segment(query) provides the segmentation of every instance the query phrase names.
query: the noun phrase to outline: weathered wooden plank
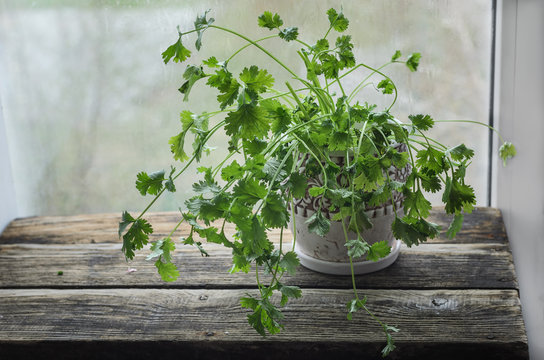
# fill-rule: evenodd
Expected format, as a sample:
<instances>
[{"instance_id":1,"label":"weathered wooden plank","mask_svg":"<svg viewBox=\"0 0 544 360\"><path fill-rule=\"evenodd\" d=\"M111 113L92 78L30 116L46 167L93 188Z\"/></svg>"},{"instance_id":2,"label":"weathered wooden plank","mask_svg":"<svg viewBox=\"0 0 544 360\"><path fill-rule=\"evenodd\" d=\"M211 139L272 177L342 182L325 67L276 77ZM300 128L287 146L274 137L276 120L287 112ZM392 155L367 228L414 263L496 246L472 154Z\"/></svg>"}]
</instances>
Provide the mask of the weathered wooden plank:
<instances>
[{"instance_id":1,"label":"weathered wooden plank","mask_svg":"<svg viewBox=\"0 0 544 360\"><path fill-rule=\"evenodd\" d=\"M117 359L140 358L160 349L161 356L178 353L177 358L209 358L216 355L225 358L258 358L271 359L298 354L304 358L331 358L334 354L343 358L377 358L384 341L379 326L364 314L357 315L353 321L346 321L345 304L353 295L347 290L305 289L303 298L294 301L283 309L285 329L281 334L264 338L256 334L246 323L245 316L247 312L239 306L238 299L247 292L242 290L184 290L162 289L135 290L129 289L87 290L0 290L0 352L6 359L43 358L54 351L56 359L73 358L99 358L97 354ZM395 337L398 348L390 358L415 359L430 357L444 359L470 358L527 359L527 341L517 292L510 290L433 291L429 290L367 290L368 305L384 322L402 329ZM115 353L107 355L113 347ZM92 351L81 351L92 347Z\"/></svg>"},{"instance_id":2,"label":"weathered wooden plank","mask_svg":"<svg viewBox=\"0 0 544 360\"><path fill-rule=\"evenodd\" d=\"M71 287L160 287L187 288L251 288L255 286L254 274L230 274L231 258L230 251L214 244L205 244L211 257L203 258L198 251L190 247L179 248L174 257L181 273L179 280L173 283L165 283L161 281L152 262L144 260L149 251L140 252L129 266L137 272L127 273L129 265L125 261L119 244L44 245L36 244L0 245L0 288ZM465 288L480 289L518 289L512 257L507 245L493 244L423 244L418 247L402 247L400 256L394 265L382 271L357 277L356 284L363 288L424 289L446 288L453 289ZM335 276L320 274L300 267L295 277L285 277L286 282L304 287L323 288L351 288L351 278L347 276ZM57 271L64 271L60 277Z\"/></svg>"},{"instance_id":3,"label":"weathered wooden plank","mask_svg":"<svg viewBox=\"0 0 544 360\"><path fill-rule=\"evenodd\" d=\"M56 243L74 244L79 243L119 243L117 231L120 214L92 214L90 215L60 216L47 216L16 219L7 227L0 237L0 244L33 243L51 244ZM443 232L441 236L430 242L451 243L474 243L478 242L495 243L507 243L507 237L500 211L493 208L477 207L472 214L465 215L465 224L455 240L448 239ZM179 212L156 212L144 216L152 223L155 230L154 239L166 236L179 220ZM450 216L445 215L442 208L434 208L431 213L430 220L442 226L444 230L449 226ZM184 224L174 236L187 236L189 228ZM231 224L227 224L226 232L231 234L235 231ZM278 238L279 229L272 232L274 238ZM287 231L285 235L286 240L290 241L291 235Z\"/></svg>"}]
</instances>

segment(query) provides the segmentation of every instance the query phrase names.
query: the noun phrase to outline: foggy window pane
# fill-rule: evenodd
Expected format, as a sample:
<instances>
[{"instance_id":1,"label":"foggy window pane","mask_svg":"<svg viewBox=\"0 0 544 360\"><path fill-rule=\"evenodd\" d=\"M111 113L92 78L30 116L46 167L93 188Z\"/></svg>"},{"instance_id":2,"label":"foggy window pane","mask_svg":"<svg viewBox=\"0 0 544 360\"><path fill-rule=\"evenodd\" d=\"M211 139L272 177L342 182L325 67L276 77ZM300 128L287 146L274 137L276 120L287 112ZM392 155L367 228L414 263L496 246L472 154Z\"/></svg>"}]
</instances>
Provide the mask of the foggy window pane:
<instances>
[{"instance_id":1,"label":"foggy window pane","mask_svg":"<svg viewBox=\"0 0 544 360\"><path fill-rule=\"evenodd\" d=\"M17 198L22 215L69 214L91 212L113 212L142 209L150 199L141 197L134 187L137 172L144 170L149 172L183 166L172 159L168 139L179 132L179 113L183 110L198 112L216 109L215 92L205 95L205 84L195 84L190 103L185 103L177 89L181 84L185 64L163 64L161 54L177 37L176 25L191 30L195 16L210 8L217 24L235 28L254 38L269 35L268 30L257 28L257 17L265 10L278 11L286 25L298 26L303 40L314 42L326 29L328 22L325 12L329 7L338 7L339 1L255 1L239 0L219 1L143 1L138 0L98 1L0 1L0 90ZM406 121L408 114L428 113L438 120L462 119L488 122L492 16L491 1L382 0L378 1L344 1L344 12L351 22L349 32L354 38L356 59L377 67L389 60L395 51L423 53L419 71L412 74L402 66L390 66L386 71L396 82L401 95L392 111L398 119ZM474 148L477 154L469 171L467 182L476 188L478 205L485 205L487 186L487 131L483 126L441 124L434 133L444 144L455 145L462 142ZM210 56L227 57L243 42L222 33L206 31L203 50L197 54L191 41L187 42L195 54L191 63ZM178 192L160 200L153 210L177 210L189 196L196 171L196 164L177 184ZM267 69L276 77L276 84L282 85L290 76L255 49L248 49L232 63L232 70L240 70L256 61L267 61ZM279 52L279 58L301 72L303 67L296 53L297 44L271 41L262 44ZM391 100L369 86L359 93L358 99L386 106ZM216 164L225 153L226 139L220 136L212 143L217 149L202 161L206 164ZM352 88L365 74L361 72L345 83Z\"/></svg>"}]
</instances>

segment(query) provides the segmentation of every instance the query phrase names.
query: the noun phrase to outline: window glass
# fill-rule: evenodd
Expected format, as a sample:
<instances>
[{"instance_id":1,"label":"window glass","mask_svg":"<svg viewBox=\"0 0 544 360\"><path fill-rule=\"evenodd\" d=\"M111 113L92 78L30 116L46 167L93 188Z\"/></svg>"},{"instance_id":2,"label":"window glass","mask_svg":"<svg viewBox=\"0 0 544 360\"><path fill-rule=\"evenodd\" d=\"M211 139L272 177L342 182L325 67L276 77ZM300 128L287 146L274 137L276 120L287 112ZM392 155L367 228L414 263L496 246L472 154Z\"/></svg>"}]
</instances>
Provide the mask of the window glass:
<instances>
[{"instance_id":1,"label":"window glass","mask_svg":"<svg viewBox=\"0 0 544 360\"><path fill-rule=\"evenodd\" d=\"M168 140L179 131L179 113L183 110L198 112L217 108L213 95L205 95L205 84L195 85L190 103L185 103L177 89L181 84L185 64L164 65L160 53L177 39L176 25L189 30L196 16L209 8L217 24L238 29L254 39L270 34L267 30L256 27L257 17L265 10L278 11L286 25L299 26L302 40L313 41L327 29L326 9L339 6L337 1L285 0L272 2L239 0L219 1L66 1L0 1L0 92L19 209L23 215L65 214L143 209L149 199L142 198L134 187L136 172L168 169L172 163L179 168L170 155ZM438 120L464 119L488 122L492 16L491 1L381 0L377 1L344 1L343 9L350 22L349 34L355 39L355 58L372 66L379 66L389 60L397 49L404 53L421 52L420 70L413 74L397 64L386 69L399 87L400 96L393 110L397 118L406 121L408 114L426 113ZM433 134L446 144L453 145L463 142L473 147L477 154L467 176L477 192L479 205L485 205L487 186L487 129L467 124L441 124ZM214 55L225 58L242 42L231 36L208 30L204 36L205 47L193 60ZM196 170L195 165L177 184L178 192L160 199L154 210L176 210L189 195ZM247 49L234 60L233 69L240 69L257 61L266 61L280 89L289 76L256 49ZM285 49L296 50L297 44L271 41L263 44L277 52L282 60L299 70L303 68L295 51L290 58ZM358 99L386 106L392 98L377 94L375 88L368 87L359 93ZM215 164L226 151L226 139L219 136L214 141L215 151L203 161ZM352 88L366 73L360 72L345 83Z\"/></svg>"}]
</instances>

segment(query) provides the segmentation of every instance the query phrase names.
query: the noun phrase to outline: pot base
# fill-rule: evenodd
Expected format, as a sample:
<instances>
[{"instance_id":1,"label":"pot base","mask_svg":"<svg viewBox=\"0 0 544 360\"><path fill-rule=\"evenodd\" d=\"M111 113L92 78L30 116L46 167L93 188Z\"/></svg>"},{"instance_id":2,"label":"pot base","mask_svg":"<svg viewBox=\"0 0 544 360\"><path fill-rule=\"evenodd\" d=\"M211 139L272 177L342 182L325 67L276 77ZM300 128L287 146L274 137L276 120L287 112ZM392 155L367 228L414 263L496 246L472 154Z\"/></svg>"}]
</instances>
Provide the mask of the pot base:
<instances>
[{"instance_id":1,"label":"pot base","mask_svg":"<svg viewBox=\"0 0 544 360\"><path fill-rule=\"evenodd\" d=\"M339 262L334 262L326 261L311 257L298 250L297 244L295 244L295 251L300 261L301 265L311 270L327 274L336 275L351 275L351 268L349 263ZM401 242L400 240L395 240L389 255L376 261L365 261L353 262L354 274L357 275L371 273L386 268L395 262L399 254Z\"/></svg>"}]
</instances>

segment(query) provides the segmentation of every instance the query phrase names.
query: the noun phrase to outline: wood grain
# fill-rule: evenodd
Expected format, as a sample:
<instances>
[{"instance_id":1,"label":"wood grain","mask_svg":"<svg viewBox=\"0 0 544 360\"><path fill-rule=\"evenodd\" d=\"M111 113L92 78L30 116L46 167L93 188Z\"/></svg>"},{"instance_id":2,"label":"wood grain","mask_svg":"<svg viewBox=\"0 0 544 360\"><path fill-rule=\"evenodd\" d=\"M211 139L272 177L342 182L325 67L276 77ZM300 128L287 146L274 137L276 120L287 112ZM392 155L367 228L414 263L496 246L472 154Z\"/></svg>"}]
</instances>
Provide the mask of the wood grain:
<instances>
[{"instance_id":1,"label":"wood grain","mask_svg":"<svg viewBox=\"0 0 544 360\"><path fill-rule=\"evenodd\" d=\"M310 359L377 359L385 342L379 326L365 314L356 314L354 321L347 321L345 303L351 299L351 278L319 274L300 267L296 276L283 278L284 283L301 286L304 296L284 307L285 329L281 334L262 338L246 323L246 311L239 306L239 297L255 292L254 274L229 274L231 259L230 251L215 244L203 244L212 257L204 258L193 248L180 246L173 257L182 274L176 283L163 283L152 263L144 260L149 251L140 251L132 263L125 262L117 232L118 214L33 217L14 220L0 236L0 359L147 359L161 357L188 359L286 359L291 358ZM448 239L443 231L439 238L410 249L403 245L399 258L390 268L355 278L360 294L368 296L368 305L380 319L402 330L395 336L397 349L389 359L528 359L528 350L513 262L501 214L496 208L476 208L472 214L466 215L464 227L455 240ZM179 219L177 212L147 214L155 230L152 240L166 236ZM434 208L430 219L446 229L450 220L440 208ZM271 230L268 235L273 242L279 242L279 230ZM185 224L174 236L186 236L189 229ZM226 234L234 233L233 225L227 225ZM283 241L289 244L292 240L288 232ZM128 273L129 267L138 271Z\"/></svg>"},{"instance_id":2,"label":"wood grain","mask_svg":"<svg viewBox=\"0 0 544 360\"><path fill-rule=\"evenodd\" d=\"M345 303L353 296L349 290L332 290L306 289L302 298L289 304L283 310L286 317L284 333L262 339L245 322L246 311L239 306L238 299L247 292L242 290L189 290L159 289L137 290L127 289L89 290L0 290L0 313L2 324L0 331L0 353L9 354L14 350L54 342L60 355L64 343L69 351L77 344L92 341L94 352L100 352L103 343L141 341L171 344L190 353L199 350L202 359L209 354L221 353L232 356L229 351L238 348L244 349L245 358L277 358L276 348L284 355L302 349L320 358L331 355L330 349L324 354L317 351L331 346L342 351L349 358L360 356L378 357L378 350L385 342L377 324L364 315L356 316L356 321L345 321ZM451 359L463 354L475 359L458 344L465 344L481 355L484 348L489 359L513 359L524 358L523 345L526 341L517 293L511 290L472 290L468 291L426 290L367 290L368 306L384 321L403 330L395 336L398 349L393 358L403 358L410 353L424 356L432 354L438 359ZM451 346L454 337L456 346Z\"/></svg>"},{"instance_id":3,"label":"wood grain","mask_svg":"<svg viewBox=\"0 0 544 360\"><path fill-rule=\"evenodd\" d=\"M44 244L119 243L118 232L118 223L120 219L120 214L92 214L90 215L56 216L33 217L14 220L9 224L0 237L0 244L40 243ZM447 238L444 232L447 228L451 217L445 214L442 208L434 207L429 220L442 226L443 230L439 238L430 240L431 243L507 243L507 238L502 217L498 209L481 207L475 208L472 214L466 214L463 228L454 240ZM153 240L167 236L180 218L180 214L176 212L157 212L146 214L145 218L153 225L154 231ZM185 223L174 236L188 236L189 228ZM226 233L233 234L235 230L232 224L227 224ZM271 238L279 239L279 230L271 230ZM291 241L290 232L286 232L285 237L286 241Z\"/></svg>"},{"instance_id":4,"label":"wood grain","mask_svg":"<svg viewBox=\"0 0 544 360\"><path fill-rule=\"evenodd\" d=\"M19 245L4 245L0 247L0 277L0 288L77 287L142 287L199 288L253 288L255 284L254 274L230 274L231 260L230 251L214 244L205 244L211 257L203 258L197 250L187 246L176 251L173 261L178 265L181 275L177 282L171 283L162 282L152 262L144 260L149 251L140 252L130 264L126 263L119 244L44 245L40 244L23 244ZM512 257L506 245L492 244L466 244L462 246L450 244L423 244L417 247L408 248L403 246L398 260L390 267L378 272L356 277L357 286L364 288L421 289L455 289L459 288L478 289L518 289ZM300 266L295 277L285 277L285 282L303 287L324 288L351 288L351 277L326 275L313 272ZM132 273L127 272L129 267L138 270ZM57 271L64 271L60 277Z\"/></svg>"}]
</instances>

